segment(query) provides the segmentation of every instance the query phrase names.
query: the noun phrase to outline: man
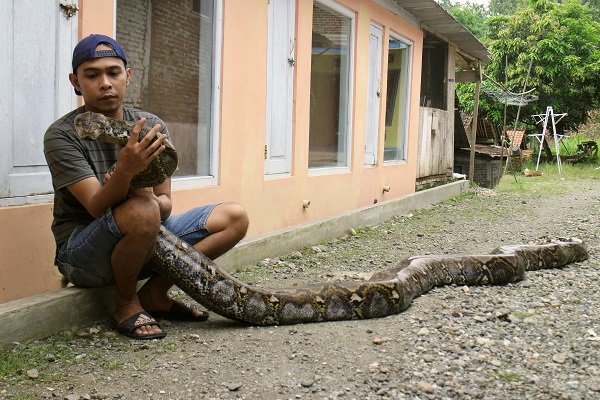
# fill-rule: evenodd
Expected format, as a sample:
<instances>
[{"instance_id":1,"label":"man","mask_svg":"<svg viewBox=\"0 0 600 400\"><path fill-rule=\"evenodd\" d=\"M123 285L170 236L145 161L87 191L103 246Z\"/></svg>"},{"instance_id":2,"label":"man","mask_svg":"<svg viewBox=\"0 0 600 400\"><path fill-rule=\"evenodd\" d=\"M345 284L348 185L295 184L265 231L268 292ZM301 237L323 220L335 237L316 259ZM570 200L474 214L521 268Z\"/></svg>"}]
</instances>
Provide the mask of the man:
<instances>
[{"instance_id":1,"label":"man","mask_svg":"<svg viewBox=\"0 0 600 400\"><path fill-rule=\"evenodd\" d=\"M154 317L198 321L208 319L208 313L191 308L168 297L168 291L172 283L144 268L152 254L161 223L210 258L216 258L229 250L244 237L248 226L248 219L243 207L234 203L213 204L196 208L178 216L171 216L171 185L170 180L154 188L130 189L131 180L164 150L163 140L169 134L165 124L153 114L126 107L122 103L132 72L127 66L127 57L119 43L107 36L95 34L82 39L74 49L70 81L78 95L82 95L85 104L64 116L49 127L44 137L44 151L51 173L55 192L52 229L57 245L56 263L61 273L75 286L94 287L114 283L116 289L115 306L112 322L114 328L123 334L138 339L162 338L166 335ZM92 111L120 120L137 121L127 144L122 148L103 142L79 139L74 128L74 117L85 111ZM152 128L145 138L138 142L140 130L145 125ZM138 279L151 277L140 290L136 291ZM151 143L158 130L165 135ZM109 169L119 159L114 170Z\"/></svg>"}]
</instances>

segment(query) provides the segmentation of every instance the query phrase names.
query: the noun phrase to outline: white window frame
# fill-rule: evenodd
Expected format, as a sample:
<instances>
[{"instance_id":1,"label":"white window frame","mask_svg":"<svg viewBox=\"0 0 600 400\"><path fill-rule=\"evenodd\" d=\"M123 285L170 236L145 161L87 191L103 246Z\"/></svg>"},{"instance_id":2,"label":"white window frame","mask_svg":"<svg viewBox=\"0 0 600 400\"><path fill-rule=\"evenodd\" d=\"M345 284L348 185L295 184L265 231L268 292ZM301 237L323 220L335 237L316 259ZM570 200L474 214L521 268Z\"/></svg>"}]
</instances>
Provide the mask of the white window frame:
<instances>
[{"instance_id":1,"label":"white window frame","mask_svg":"<svg viewBox=\"0 0 600 400\"><path fill-rule=\"evenodd\" d=\"M382 99L381 95L383 50L383 44L385 36L383 26L375 21L371 21L369 31L369 52L368 57L369 61L368 68L367 99L367 105L365 127L365 148L363 153L364 157L364 164L367 168L376 166L378 161L379 137ZM378 54L371 54L371 38L374 34L379 39ZM375 77L377 81L376 87L371 86ZM375 60L374 65L371 60Z\"/></svg>"},{"instance_id":2,"label":"white window frame","mask_svg":"<svg viewBox=\"0 0 600 400\"><path fill-rule=\"evenodd\" d=\"M308 167L308 176L315 176L339 173L348 173L351 169L351 159L353 139L353 99L355 83L354 79L355 69L355 51L356 45L355 41L356 33L356 12L332 0L315 0L315 2L323 5L333 10L350 19L350 30L349 49L350 53L348 62L349 66L348 73L346 115L347 120L346 123L346 151L344 155L344 166ZM311 23L311 31L312 29L312 21Z\"/></svg>"},{"instance_id":3,"label":"white window frame","mask_svg":"<svg viewBox=\"0 0 600 400\"><path fill-rule=\"evenodd\" d=\"M35 113L35 99L16 99L14 85L19 83L4 79L0 79L0 88L3 94L4 101L0 102L0 119L6 123L8 128L0 134L7 154L0 158L0 172L3 176L0 180L0 207L42 203L48 202L53 200L51 176L45 161L41 164L13 166L21 158L15 151L14 133L15 127L15 102L28 102L33 107L30 111ZM71 50L77 42L77 35L78 29L76 17L66 18L57 5L53 16L55 24L55 36L46 39L54 40L56 44L56 51L54 59L48 61L55 63L53 102L53 120L47 121L47 125L42 128L35 126L36 131L28 139L36 140L36 144L42 145L44 131L52 122L76 107L76 97L67 77L71 69ZM35 1L30 1L25 4L21 1L8 1L7 6L0 12L0 23L9 31L9 35L0 35L0 49L4 50L4 54L10 54L15 44L14 35L19 34L14 25L14 17L15 7L26 11ZM14 62L10 56L4 72L6 77L14 78L13 72ZM38 154L42 159L44 154Z\"/></svg>"},{"instance_id":4,"label":"white window frame","mask_svg":"<svg viewBox=\"0 0 600 400\"><path fill-rule=\"evenodd\" d=\"M200 187L213 186L219 183L220 141L221 90L222 51L223 35L223 0L214 0L214 32L212 78L213 86L213 96L211 104L210 163L210 175L204 176L193 176L173 177L171 185L173 189L195 188Z\"/></svg>"},{"instance_id":5,"label":"white window frame","mask_svg":"<svg viewBox=\"0 0 600 400\"><path fill-rule=\"evenodd\" d=\"M413 61L414 41L394 31L390 30L388 38L388 46L390 39L400 40L407 45L407 57L405 61L406 67L406 101L404 113L405 117L403 129L404 141L403 140L402 158L394 160L388 160L386 161L384 156L384 165L402 164L406 164L408 155L407 153L409 137L410 103L412 88L412 73ZM389 54L389 46L388 48L388 56ZM387 68L386 70L386 77L387 75Z\"/></svg>"},{"instance_id":6,"label":"white window frame","mask_svg":"<svg viewBox=\"0 0 600 400\"><path fill-rule=\"evenodd\" d=\"M269 3L267 50L267 78L266 115L265 150L264 173L266 179L273 179L291 176L292 168L293 112L295 66L296 0L275 0ZM289 42L284 54L275 54L273 40L274 35L283 33L273 31L273 22L276 16L273 9L275 1L288 3L288 13L287 17L288 29L284 36ZM284 82L273 80L272 68L274 63L286 65L287 70ZM285 108L283 126L274 126L272 120L273 114L282 103ZM281 157L274 158L272 152L273 145L278 139L282 141L283 153ZM277 61L273 57L278 57Z\"/></svg>"}]
</instances>

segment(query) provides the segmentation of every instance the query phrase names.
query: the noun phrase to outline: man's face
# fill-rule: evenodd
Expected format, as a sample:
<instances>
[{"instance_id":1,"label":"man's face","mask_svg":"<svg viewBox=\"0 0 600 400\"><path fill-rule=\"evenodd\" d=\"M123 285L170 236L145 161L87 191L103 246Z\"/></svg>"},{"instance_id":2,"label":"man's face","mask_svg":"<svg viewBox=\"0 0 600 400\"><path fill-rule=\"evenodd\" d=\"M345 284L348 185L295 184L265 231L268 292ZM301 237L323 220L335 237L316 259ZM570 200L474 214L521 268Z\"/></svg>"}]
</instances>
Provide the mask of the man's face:
<instances>
[{"instance_id":1,"label":"man's face","mask_svg":"<svg viewBox=\"0 0 600 400\"><path fill-rule=\"evenodd\" d=\"M80 91L85 102L86 110L101 113L111 117L117 118L121 117L121 105L131 73L130 69L125 67L123 60L117 57L105 57L89 60L84 62L77 67L76 73L70 75L71 82L76 89ZM110 46L101 44L95 50L112 50Z\"/></svg>"}]
</instances>

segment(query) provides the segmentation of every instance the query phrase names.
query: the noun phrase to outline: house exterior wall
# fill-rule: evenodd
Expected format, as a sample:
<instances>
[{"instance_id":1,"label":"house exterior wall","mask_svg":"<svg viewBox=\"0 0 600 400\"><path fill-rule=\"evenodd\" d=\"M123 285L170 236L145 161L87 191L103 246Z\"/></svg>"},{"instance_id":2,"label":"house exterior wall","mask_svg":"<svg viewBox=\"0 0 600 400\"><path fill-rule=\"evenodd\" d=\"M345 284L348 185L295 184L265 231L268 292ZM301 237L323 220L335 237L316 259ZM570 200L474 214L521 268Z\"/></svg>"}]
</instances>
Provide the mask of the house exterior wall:
<instances>
[{"instance_id":1,"label":"house exterior wall","mask_svg":"<svg viewBox=\"0 0 600 400\"><path fill-rule=\"evenodd\" d=\"M174 213L178 213L200 204L224 201L237 201L246 208L250 219L248 239L287 227L308 223L415 192L419 120L419 92L423 33L418 26L380 6L377 1L343 0L337 1L355 12L354 66L350 167L337 172L316 174L308 169L309 149L311 53L312 39L312 1L299 0L296 6L296 64L293 130L292 174L277 178L264 178L265 115L266 111L267 8L265 0L223 1L223 27L219 134L220 146L217 184L173 190ZM375 166L364 167L364 156L368 79L369 28L372 20L384 27L384 44L391 29L413 42L410 82L407 161L393 163L378 162ZM52 217L52 202L0 207L0 292L0 303L60 288L60 278L53 267L54 243L50 228ZM115 0L79 0L79 37L92 33L115 34L115 17ZM384 129L380 129L378 160L383 160ZM384 112L380 112L380 126L384 126ZM302 207L305 200L310 200L310 208ZM381 99L386 99L384 83ZM137 49L125 49L133 55ZM383 191L384 186L391 188L387 193Z\"/></svg>"}]
</instances>

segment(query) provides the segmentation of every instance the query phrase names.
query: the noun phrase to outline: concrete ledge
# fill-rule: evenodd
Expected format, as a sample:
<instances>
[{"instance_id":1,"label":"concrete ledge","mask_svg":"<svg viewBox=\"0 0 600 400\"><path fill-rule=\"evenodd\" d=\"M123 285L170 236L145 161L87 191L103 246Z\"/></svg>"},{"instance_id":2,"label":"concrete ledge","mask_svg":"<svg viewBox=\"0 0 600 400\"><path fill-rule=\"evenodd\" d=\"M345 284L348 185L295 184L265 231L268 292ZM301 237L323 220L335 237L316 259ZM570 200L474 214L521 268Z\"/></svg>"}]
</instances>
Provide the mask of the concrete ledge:
<instances>
[{"instance_id":1,"label":"concrete ledge","mask_svg":"<svg viewBox=\"0 0 600 400\"><path fill-rule=\"evenodd\" d=\"M103 288L85 289L70 287L55 292L38 295L6 303L0 305L0 349L11 346L15 342L26 342L40 338L62 330L84 326L105 318L113 308L114 287Z\"/></svg>"},{"instance_id":2,"label":"concrete ledge","mask_svg":"<svg viewBox=\"0 0 600 400\"><path fill-rule=\"evenodd\" d=\"M220 266L230 271L266 258L284 254L342 236L352 228L358 228L378 224L390 218L455 197L469 190L469 181L459 181L422 191L315 222L275 232L243 242L217 261ZM113 308L114 287L86 289L69 287L58 291L0 304L0 348L9 347L15 342L25 342L41 338L66 329L75 329L106 318Z\"/></svg>"}]
</instances>

